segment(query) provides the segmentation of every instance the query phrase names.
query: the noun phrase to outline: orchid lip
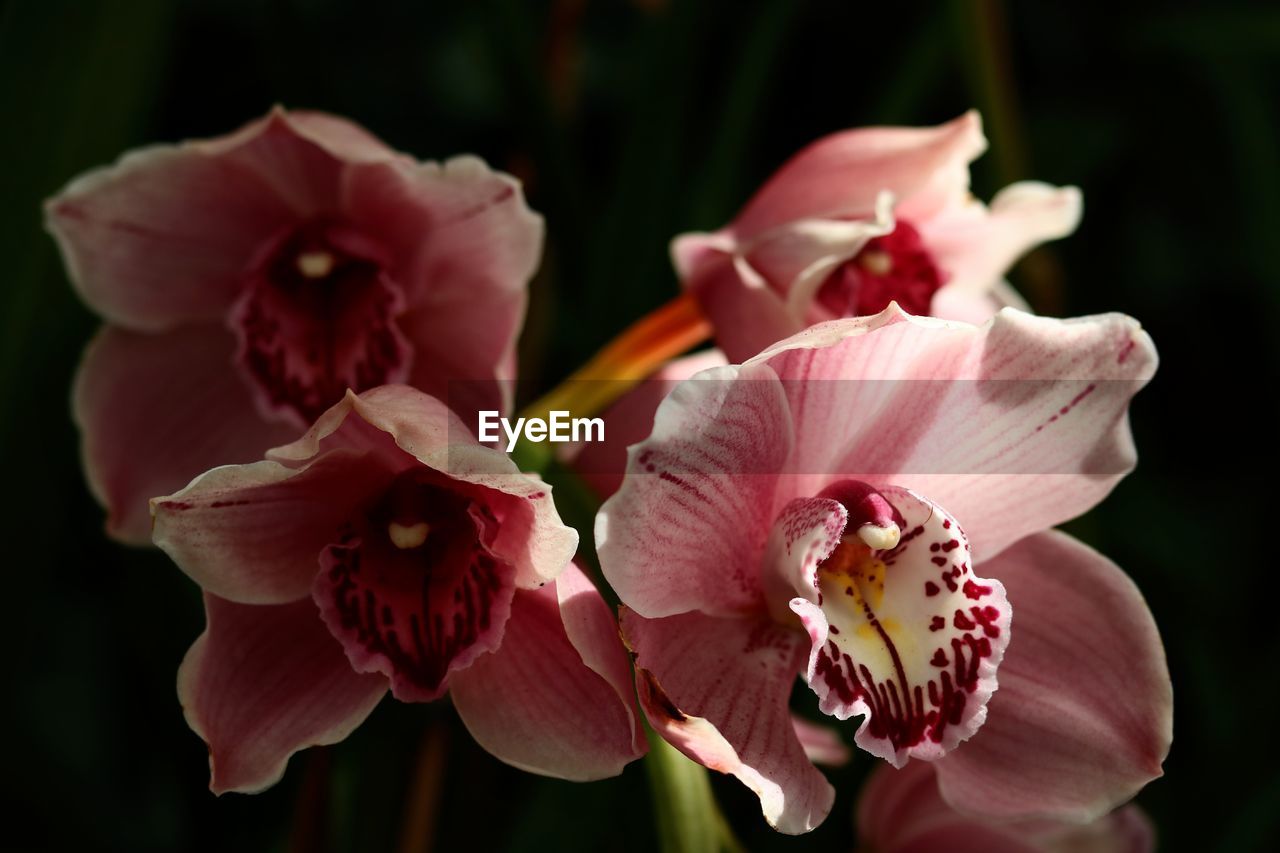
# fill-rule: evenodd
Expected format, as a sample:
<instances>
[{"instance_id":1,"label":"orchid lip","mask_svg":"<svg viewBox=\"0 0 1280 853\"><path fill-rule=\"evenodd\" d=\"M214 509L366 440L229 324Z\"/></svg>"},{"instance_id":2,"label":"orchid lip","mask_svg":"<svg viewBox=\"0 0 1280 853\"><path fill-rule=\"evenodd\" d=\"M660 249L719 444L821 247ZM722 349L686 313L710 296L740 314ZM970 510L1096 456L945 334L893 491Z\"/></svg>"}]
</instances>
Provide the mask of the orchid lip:
<instances>
[{"instance_id":1,"label":"orchid lip","mask_svg":"<svg viewBox=\"0 0 1280 853\"><path fill-rule=\"evenodd\" d=\"M816 595L796 597L790 603L812 641L807 677L824 712L843 719L859 714L865 717L855 739L860 746L900 767L910 757L938 759L974 733L986 718L986 702L996 687L996 670L1009 639L1010 609L1000 583L975 576L968 540L956 520L925 497L898 487L875 488L847 480L823 491L847 507L849 518L844 532L834 540L812 574Z\"/></svg>"}]
</instances>

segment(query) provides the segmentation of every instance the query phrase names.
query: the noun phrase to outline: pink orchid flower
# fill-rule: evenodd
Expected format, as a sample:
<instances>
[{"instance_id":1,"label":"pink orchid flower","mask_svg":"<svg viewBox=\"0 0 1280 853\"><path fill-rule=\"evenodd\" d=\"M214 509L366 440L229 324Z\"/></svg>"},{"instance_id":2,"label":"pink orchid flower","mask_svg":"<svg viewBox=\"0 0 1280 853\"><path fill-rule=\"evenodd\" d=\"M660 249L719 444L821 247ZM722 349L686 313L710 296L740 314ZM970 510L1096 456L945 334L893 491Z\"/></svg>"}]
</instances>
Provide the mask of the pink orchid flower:
<instances>
[{"instance_id":1,"label":"pink orchid flower","mask_svg":"<svg viewBox=\"0 0 1280 853\"><path fill-rule=\"evenodd\" d=\"M346 120L324 114L276 110L228 136L130 152L116 165L82 175L46 204L47 220L79 295L108 322L86 352L74 388L74 413L82 432L84 462L91 488L108 511L108 532L127 543L148 542L148 497L175 491L208 467L260 458L265 450L295 438L350 388L359 392L385 383L406 382L449 402L458 412L502 408L514 370L514 344L525 310L526 286L541 253L542 221L526 207L518 182L471 156L418 164Z\"/></svg>"},{"instance_id":2,"label":"pink orchid flower","mask_svg":"<svg viewBox=\"0 0 1280 853\"><path fill-rule=\"evenodd\" d=\"M655 729L696 761L736 776L759 795L766 819L782 832L805 832L823 820L832 805L832 788L807 759L789 718L788 701L797 674L808 681L823 712L839 719L861 716L856 745L900 767L913 758L935 761L944 797L958 808L1002 818L1092 819L1110 810L1158 775L1171 738L1171 690L1159 635L1138 590L1115 565L1077 541L1048 529L1096 505L1135 463L1126 417L1130 398L1155 372L1155 349L1134 321L1116 314L1061 322L1006 308L982 327L908 315L893 305L875 317L829 321L781 342L740 366L708 369L678 386L659 407L651 437L631 448L625 481L597 516L596 539L604 572L624 604L621 629L635 656L642 705Z\"/></svg>"},{"instance_id":3,"label":"pink orchid flower","mask_svg":"<svg viewBox=\"0 0 1280 853\"><path fill-rule=\"evenodd\" d=\"M298 441L268 451L266 461L212 469L175 494L152 500L155 542L204 590L207 626L181 665L177 687L189 724L209 745L213 791L259 791L280 779L289 755L306 746L339 742L358 726L388 690L403 702L431 701L447 692L477 742L504 762L535 772L579 781L615 775L647 747L632 707L634 693L628 663L608 606L572 562L578 534L561 523L546 483L520 472L503 453L478 444L462 421L435 399L406 386L387 386L341 399Z\"/></svg>"},{"instance_id":4,"label":"pink orchid flower","mask_svg":"<svg viewBox=\"0 0 1280 853\"><path fill-rule=\"evenodd\" d=\"M884 765L873 772L860 794L857 809L858 849L880 853L932 853L943 850L953 853L1142 853L1154 851L1155 833L1147 816L1135 806L1129 805L1084 824L1042 820L1021 821L992 821L961 813L949 805L940 792L932 767L915 761L899 770Z\"/></svg>"},{"instance_id":5,"label":"pink orchid flower","mask_svg":"<svg viewBox=\"0 0 1280 853\"><path fill-rule=\"evenodd\" d=\"M740 361L813 323L839 317L873 315L894 301L911 313L982 323L1003 305L1026 306L1001 279L1015 260L1038 243L1070 234L1078 223L1082 207L1079 190L1020 181L998 193L989 208L969 196L969 164L987 147L976 111L933 128L884 127L849 130L823 138L799 152L762 187L729 225L716 232L681 235L671 245L674 263L685 288L693 293L713 322L718 343L732 361Z\"/></svg>"}]
</instances>

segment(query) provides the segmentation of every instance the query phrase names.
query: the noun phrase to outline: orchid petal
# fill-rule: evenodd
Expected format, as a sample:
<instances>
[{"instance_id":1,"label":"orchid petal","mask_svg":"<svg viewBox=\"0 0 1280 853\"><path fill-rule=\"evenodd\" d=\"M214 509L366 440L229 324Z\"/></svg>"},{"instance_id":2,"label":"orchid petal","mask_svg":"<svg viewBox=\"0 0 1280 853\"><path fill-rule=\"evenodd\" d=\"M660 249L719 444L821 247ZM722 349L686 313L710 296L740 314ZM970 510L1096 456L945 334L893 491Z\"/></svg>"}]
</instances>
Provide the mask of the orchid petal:
<instances>
[{"instance_id":1,"label":"orchid petal","mask_svg":"<svg viewBox=\"0 0 1280 853\"><path fill-rule=\"evenodd\" d=\"M1132 797L1142 786L1159 775L1172 738L1172 695L1163 649L1156 626L1138 590L1117 566L1091 549L1061 533L1049 532L1029 537L983 565L985 571L1002 578L1018 611L1017 633L1000 671L1000 690L991 702L988 721L978 736L937 765L943 796L957 808L998 818L1044 817L1076 821L1091 821Z\"/></svg>"},{"instance_id":2,"label":"orchid petal","mask_svg":"<svg viewBox=\"0 0 1280 853\"><path fill-rule=\"evenodd\" d=\"M257 460L267 448L289 439L294 433L287 425L265 422L259 417L248 389L231 368L235 340L217 326L198 326L159 335L144 335L109 327L102 329L86 350L73 388L73 412L82 437L82 459L91 490L108 511L107 532L130 545L151 543L150 497L176 492L198 474L216 465Z\"/></svg>"},{"instance_id":3,"label":"orchid petal","mask_svg":"<svg viewBox=\"0 0 1280 853\"><path fill-rule=\"evenodd\" d=\"M969 184L968 164L986 148L978 114L972 111L948 123L932 128L881 127L851 130L825 137L802 150L777 171L742 210L729 229L744 241L786 222L810 217L827 218L867 217L873 211L878 194L885 190L904 202L899 214L911 220L925 217L966 195Z\"/></svg>"},{"instance_id":4,"label":"orchid petal","mask_svg":"<svg viewBox=\"0 0 1280 853\"><path fill-rule=\"evenodd\" d=\"M795 472L789 497L813 494L829 481L849 477L910 488L943 506L964 524L979 560L990 557L1017 539L1079 515L1101 500L1133 466L1135 457L1126 414L1129 401L1154 373L1157 356L1149 338L1132 319L1117 314L1060 321L1005 309L982 328L910 316L892 306L875 317L821 324L774 346L747 363L770 365L783 382L795 422L806 425L788 469Z\"/></svg>"},{"instance_id":5,"label":"orchid petal","mask_svg":"<svg viewBox=\"0 0 1280 853\"><path fill-rule=\"evenodd\" d=\"M551 587L517 593L501 647L453 675L451 694L464 723L480 745L506 763L539 774L580 781L616 776L626 764L644 754L648 746L633 710L634 695L625 653L607 606L576 566L570 566Z\"/></svg>"},{"instance_id":6,"label":"orchid petal","mask_svg":"<svg viewBox=\"0 0 1280 853\"><path fill-rule=\"evenodd\" d=\"M772 499L777 473L791 446L791 426L776 378L766 367L710 369L679 385L659 407L650 439L629 449L628 473L621 489L601 508L596 520L596 541L604 574L625 602L642 615L656 617L697 609L716 614L747 612L761 607L758 558L773 512Z\"/></svg>"},{"instance_id":7,"label":"orchid petal","mask_svg":"<svg viewBox=\"0 0 1280 853\"><path fill-rule=\"evenodd\" d=\"M153 542L168 554L181 569L207 591L241 604L280 604L306 597L320 568L319 555L333 541L360 504L387 486L391 473L370 461L370 455L347 448L324 453L301 468L290 468L273 461L213 468L173 495L152 499Z\"/></svg>"},{"instance_id":8,"label":"orchid petal","mask_svg":"<svg viewBox=\"0 0 1280 853\"><path fill-rule=\"evenodd\" d=\"M235 604L208 593L205 597L207 627L188 652L178 672L178 693L189 725L209 745L212 789L215 793L234 791L252 793L271 786L282 777L288 757L302 748L340 742L366 718L387 690L385 678L354 673L338 643L325 630L310 600L267 606Z\"/></svg>"},{"instance_id":9,"label":"orchid petal","mask_svg":"<svg viewBox=\"0 0 1280 853\"><path fill-rule=\"evenodd\" d=\"M1082 210L1082 195L1076 187L1055 187L1038 182L1027 181L1010 185L997 194L988 209L976 204L959 206L920 223L922 234L936 261L951 277L946 289L985 293L1025 253L1041 243L1067 236L1078 226Z\"/></svg>"},{"instance_id":10,"label":"orchid petal","mask_svg":"<svg viewBox=\"0 0 1280 853\"><path fill-rule=\"evenodd\" d=\"M627 448L648 438L652 430L658 406L678 383L706 369L727 365L725 354L713 349L676 359L663 366L641 384L627 393L602 415L605 425L603 440L563 445L560 455L601 499L607 498L616 492L621 485L627 462Z\"/></svg>"},{"instance_id":11,"label":"orchid petal","mask_svg":"<svg viewBox=\"0 0 1280 853\"><path fill-rule=\"evenodd\" d=\"M624 607L621 621L624 637L636 655L637 679L642 707L656 731L692 759L712 769L734 775L759 796L766 821L783 833L798 834L811 830L827 816L835 796L832 787L807 758L793 726L788 708L791 686L804 655L802 635L763 620L711 617L698 612L647 620Z\"/></svg>"}]
</instances>

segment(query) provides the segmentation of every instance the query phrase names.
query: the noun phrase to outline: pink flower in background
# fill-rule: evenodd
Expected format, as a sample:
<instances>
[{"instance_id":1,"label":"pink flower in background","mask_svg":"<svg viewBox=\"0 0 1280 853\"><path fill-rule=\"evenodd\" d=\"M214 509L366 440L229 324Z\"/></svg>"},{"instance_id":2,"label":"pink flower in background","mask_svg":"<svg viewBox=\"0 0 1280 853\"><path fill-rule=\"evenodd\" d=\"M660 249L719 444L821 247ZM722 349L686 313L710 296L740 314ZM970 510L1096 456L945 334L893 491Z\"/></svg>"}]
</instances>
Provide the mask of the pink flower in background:
<instances>
[{"instance_id":1,"label":"pink flower in background","mask_svg":"<svg viewBox=\"0 0 1280 853\"><path fill-rule=\"evenodd\" d=\"M1038 243L1071 234L1080 219L1080 191L1032 182L1015 183L998 194L989 208L970 197L968 164L986 149L977 113L971 112L947 124L931 128L884 127L851 130L825 137L796 154L760 189L729 225L713 233L682 234L671 247L678 274L713 322L719 345L735 363L817 321L876 314L894 300L909 313L982 323L1004 304L1024 304L1001 279L1015 260Z\"/></svg>"},{"instance_id":2,"label":"pink flower in background","mask_svg":"<svg viewBox=\"0 0 1280 853\"><path fill-rule=\"evenodd\" d=\"M832 788L808 760L791 724L787 705L796 675L804 676L825 714L864 717L854 739L860 747L901 767L912 757L935 761L944 795L956 807L1004 818L1093 819L1127 799L1160 771L1171 737L1169 680L1158 632L1139 593L1118 568L1090 549L1047 528L1083 513L1103 498L1135 462L1126 413L1130 397L1155 372L1155 349L1133 321L1117 314L1061 322L1006 309L983 327L912 317L893 307L874 317L825 323L777 344L741 366L712 368L677 386L658 409L651 437L631 449L625 481L597 517L596 536L603 571L623 602L622 631L635 656L642 704L656 730L692 758L740 779L759 795L766 818L782 832L803 832L817 825L831 808Z\"/></svg>"},{"instance_id":3,"label":"pink flower in background","mask_svg":"<svg viewBox=\"0 0 1280 853\"><path fill-rule=\"evenodd\" d=\"M392 150L357 126L335 116L278 110L226 137L136 150L111 167L87 173L46 204L47 220L77 291L108 323L89 347L75 383L74 403L89 483L108 511L108 532L129 543L148 541L148 497L175 491L208 467L257 459L268 448L293 439L351 388L358 392L386 383L405 382L445 400L459 413L503 408L514 373L514 343L524 315L527 282L539 259L543 223L526 207L518 183L471 156L421 164Z\"/></svg>"},{"instance_id":4,"label":"pink flower in background","mask_svg":"<svg viewBox=\"0 0 1280 853\"><path fill-rule=\"evenodd\" d=\"M1045 820L1013 821L992 821L955 811L941 795L932 767L915 761L899 770L884 765L874 771L862 790L857 807L858 849L876 853L932 853L943 850L953 853L1150 853L1154 848L1154 830L1143 812L1131 804L1084 824Z\"/></svg>"},{"instance_id":5,"label":"pink flower in background","mask_svg":"<svg viewBox=\"0 0 1280 853\"><path fill-rule=\"evenodd\" d=\"M430 701L448 692L474 738L499 759L533 772L579 780L612 776L646 749L633 709L633 686L612 614L586 578L571 563L578 534L561 524L546 484L520 472L504 454L477 444L466 426L436 399L404 386L386 386L358 395L349 393L296 442L268 452L266 461L213 469L174 495L152 500L155 542L204 590L207 626L180 667L179 694L190 725L209 744L214 791L257 791L278 781L290 754L307 746L337 742L360 724L387 691L403 701Z\"/></svg>"}]
</instances>

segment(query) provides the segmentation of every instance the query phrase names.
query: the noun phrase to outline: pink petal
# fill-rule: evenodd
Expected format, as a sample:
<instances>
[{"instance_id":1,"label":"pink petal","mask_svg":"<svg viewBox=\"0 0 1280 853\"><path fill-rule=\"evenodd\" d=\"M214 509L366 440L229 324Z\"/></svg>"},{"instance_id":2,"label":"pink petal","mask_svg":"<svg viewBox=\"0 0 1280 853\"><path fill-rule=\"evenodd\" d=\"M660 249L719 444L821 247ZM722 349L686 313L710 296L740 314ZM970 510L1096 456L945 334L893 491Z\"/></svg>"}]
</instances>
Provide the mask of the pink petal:
<instances>
[{"instance_id":1,"label":"pink petal","mask_svg":"<svg viewBox=\"0 0 1280 853\"><path fill-rule=\"evenodd\" d=\"M289 756L302 748L339 742L349 735L368 715L386 691L385 678L354 673L339 645L326 631L309 599L289 604L260 606L235 604L206 593L205 600L207 627L188 652L178 672L178 693L189 725L210 746L211 788L216 794L228 791L257 792L280 780Z\"/></svg>"},{"instance_id":2,"label":"pink petal","mask_svg":"<svg viewBox=\"0 0 1280 853\"><path fill-rule=\"evenodd\" d=\"M268 457L290 464L310 458L334 440L347 447L358 447L367 442L373 452L386 453L379 439L389 436L401 453L401 469L421 465L446 475L450 480L479 487L470 491L500 511L502 524L491 546L495 554L516 566L515 582L518 588L531 589L555 578L569 563L577 547L577 531L562 525L548 486L535 476L522 473L505 453L477 444L473 431L440 401L407 386L388 385L356 395L351 393L323 415L308 433L294 443L271 451Z\"/></svg>"},{"instance_id":3,"label":"pink petal","mask_svg":"<svg viewBox=\"0 0 1280 853\"><path fill-rule=\"evenodd\" d=\"M1126 416L1129 400L1153 375L1157 358L1149 338L1132 319L1114 314L1063 321L1005 310L981 328L907 316L893 305L876 317L823 323L774 346L748 363L770 365L783 381L798 434L788 497L813 495L831 480L849 478L907 487L946 508L965 527L980 561L1020 538L1081 514L1101 500L1133 466L1135 457Z\"/></svg>"},{"instance_id":4,"label":"pink petal","mask_svg":"<svg viewBox=\"0 0 1280 853\"><path fill-rule=\"evenodd\" d=\"M153 542L206 591L242 604L281 604L308 596L320 567L319 555L337 536L362 503L387 487L393 475L381 466L370 463L371 455L350 449L337 449L324 453L300 468L290 468L273 461L213 468L176 493L152 500Z\"/></svg>"},{"instance_id":5,"label":"pink petal","mask_svg":"<svg viewBox=\"0 0 1280 853\"><path fill-rule=\"evenodd\" d=\"M198 474L216 465L251 461L295 433L288 426L263 422L243 381L231 367L234 339L218 326L199 326L159 335L141 335L107 326L88 347L74 383L73 412L81 431L83 461L90 487L108 511L107 530L114 537L134 545L151 542L150 497L176 492Z\"/></svg>"},{"instance_id":6,"label":"pink petal","mask_svg":"<svg viewBox=\"0 0 1280 853\"><path fill-rule=\"evenodd\" d=\"M796 154L759 190L734 221L730 229L739 239L748 240L767 230L800 218L865 218L873 212L878 193L888 190L899 202L899 214L914 221L923 218L964 197L969 187L968 164L986 148L978 115L972 111L948 123L932 128L883 127L851 130L825 137Z\"/></svg>"},{"instance_id":7,"label":"pink petal","mask_svg":"<svg viewBox=\"0 0 1280 853\"><path fill-rule=\"evenodd\" d=\"M807 758L814 763L830 767L840 767L846 765L852 756L850 749L846 746L836 730L831 727L811 722L793 714L792 719L793 728L801 744Z\"/></svg>"},{"instance_id":8,"label":"pink petal","mask_svg":"<svg viewBox=\"0 0 1280 853\"><path fill-rule=\"evenodd\" d=\"M344 177L347 166L364 163L405 160L362 129L339 117L309 112L293 114L277 107L265 117L228 136L187 144L210 159L228 163L259 179L293 212L295 219L337 214L342 210Z\"/></svg>"},{"instance_id":9,"label":"pink petal","mask_svg":"<svg viewBox=\"0 0 1280 853\"><path fill-rule=\"evenodd\" d=\"M559 456L570 463L575 471L602 499L611 496L621 485L627 461L627 449L651 435L657 407L678 383L708 368L723 366L728 362L719 350L707 350L671 361L616 402L603 416L606 426L604 440L562 446Z\"/></svg>"},{"instance_id":10,"label":"pink petal","mask_svg":"<svg viewBox=\"0 0 1280 853\"><path fill-rule=\"evenodd\" d=\"M974 204L955 207L921 223L921 231L939 266L951 276L946 289L983 293L999 281L1022 255L1041 243L1070 235L1078 225L1082 209L1081 192L1074 187L1059 188L1036 182L1021 182L1007 187L996 195L989 208Z\"/></svg>"},{"instance_id":11,"label":"pink petal","mask_svg":"<svg viewBox=\"0 0 1280 853\"><path fill-rule=\"evenodd\" d=\"M46 225L58 242L70 279L85 302L111 322L142 331L161 331L192 322L221 322L240 287L240 275L260 245L293 220L293 213L262 178L225 159L205 155L195 144L145 148L125 155L118 164L81 175L45 204Z\"/></svg>"},{"instance_id":12,"label":"pink petal","mask_svg":"<svg viewBox=\"0 0 1280 853\"><path fill-rule=\"evenodd\" d=\"M988 822L953 810L940 795L932 765L914 761L900 770L883 766L874 771L862 789L857 806L857 826L861 846L883 853L931 853L940 849L955 853L1064 853L1069 850L1096 853L1150 853L1154 848L1154 833L1146 816L1136 807L1131 805L1088 824L1045 822Z\"/></svg>"},{"instance_id":13,"label":"pink petal","mask_svg":"<svg viewBox=\"0 0 1280 853\"><path fill-rule=\"evenodd\" d=\"M542 219L528 208L518 182L510 176L490 169L479 158L456 157L444 163L382 163L351 169L346 185L346 205L351 214L369 233L377 233L393 253L392 277L405 288L409 311L399 322L418 354L420 367L410 381L447 402L457 411L470 412L477 404L488 408L495 381L514 379L514 344L524 317L528 282L539 264L544 230Z\"/></svg>"},{"instance_id":14,"label":"pink petal","mask_svg":"<svg viewBox=\"0 0 1280 853\"><path fill-rule=\"evenodd\" d=\"M601 509L596 518L596 540L603 571L622 599L643 616L656 617L698 609L717 614L739 613L762 609L758 561L774 512L772 500L777 474L791 446L791 427L777 381L768 369L727 367L708 370L678 386L659 407L650 439L630 449L627 474L622 487Z\"/></svg>"},{"instance_id":15,"label":"pink petal","mask_svg":"<svg viewBox=\"0 0 1280 853\"><path fill-rule=\"evenodd\" d=\"M577 568L571 565L555 583L559 591L551 586L517 594L501 648L453 675L451 691L455 706L470 732L484 748L506 763L533 772L579 782L617 776L625 765L644 754L648 746L633 709L634 695L626 654L618 638L617 627L603 600Z\"/></svg>"},{"instance_id":16,"label":"pink petal","mask_svg":"<svg viewBox=\"0 0 1280 853\"><path fill-rule=\"evenodd\" d=\"M764 817L775 829L790 834L806 833L822 822L830 811L835 793L823 775L810 763L795 732L788 709L791 688L804 656L804 636L765 620L711 617L697 612L659 619L644 619L624 607L621 618L624 637L635 653L641 705L656 731L692 759L716 771L732 774L759 796Z\"/></svg>"},{"instance_id":17,"label":"pink petal","mask_svg":"<svg viewBox=\"0 0 1280 853\"><path fill-rule=\"evenodd\" d=\"M1043 817L1077 821L1090 821L1129 799L1149 781L1159 776L1172 736L1172 695L1159 633L1137 588L1112 562L1062 533L1046 532L1023 540L983 566L985 571L1002 578L1017 609L1017 633L1000 671L1000 689L990 704L988 722L974 739L936 765L944 797L957 808L998 818Z\"/></svg>"},{"instance_id":18,"label":"pink petal","mask_svg":"<svg viewBox=\"0 0 1280 853\"><path fill-rule=\"evenodd\" d=\"M714 325L716 344L735 362L741 362L759 351L763 342L772 342L788 337L804 328L804 319L789 308L785 296L772 287L743 259L727 254L711 253L690 274L682 274L682 283L695 297Z\"/></svg>"}]
</instances>

